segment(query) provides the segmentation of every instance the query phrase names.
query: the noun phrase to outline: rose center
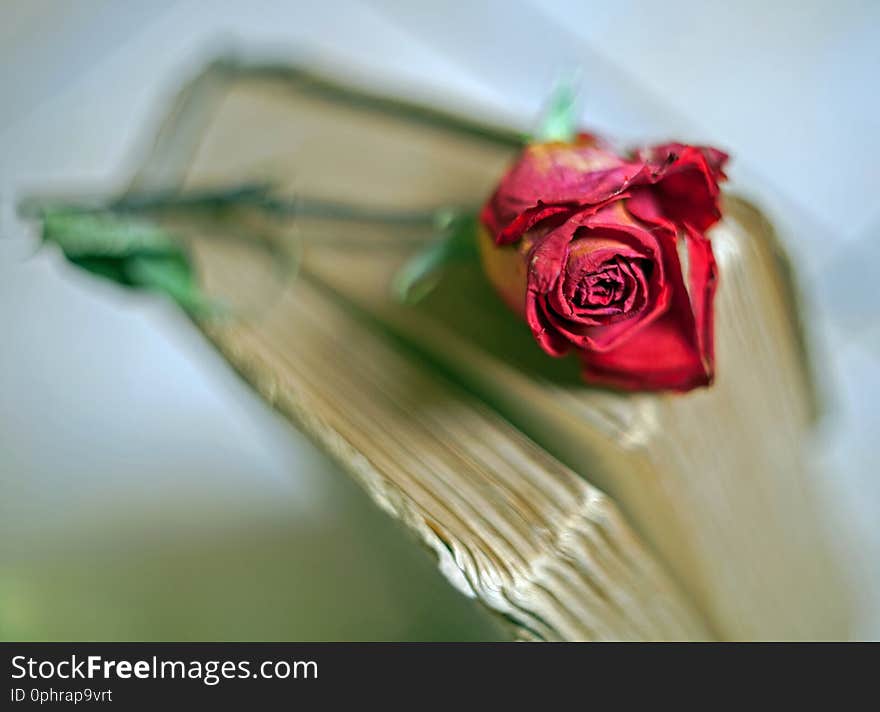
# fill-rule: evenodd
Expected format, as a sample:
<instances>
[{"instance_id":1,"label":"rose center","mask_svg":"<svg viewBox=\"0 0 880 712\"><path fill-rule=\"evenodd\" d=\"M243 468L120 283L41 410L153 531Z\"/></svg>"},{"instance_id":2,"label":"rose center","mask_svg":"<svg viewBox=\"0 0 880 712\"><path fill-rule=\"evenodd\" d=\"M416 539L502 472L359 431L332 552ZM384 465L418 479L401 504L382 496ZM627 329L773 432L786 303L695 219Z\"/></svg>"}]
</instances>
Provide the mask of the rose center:
<instances>
[{"instance_id":1,"label":"rose center","mask_svg":"<svg viewBox=\"0 0 880 712\"><path fill-rule=\"evenodd\" d=\"M586 275L579 281L573 296L573 300L578 307L585 308L591 306L598 306L605 307L622 299L625 287L624 280L617 265L610 265L599 271Z\"/></svg>"},{"instance_id":2,"label":"rose center","mask_svg":"<svg viewBox=\"0 0 880 712\"><path fill-rule=\"evenodd\" d=\"M548 304L557 314L581 324L595 326L606 325L636 316L645 308L650 298L650 283L653 266L652 260L642 255L625 243L601 233L592 234L573 241L569 247L565 269Z\"/></svg>"}]
</instances>

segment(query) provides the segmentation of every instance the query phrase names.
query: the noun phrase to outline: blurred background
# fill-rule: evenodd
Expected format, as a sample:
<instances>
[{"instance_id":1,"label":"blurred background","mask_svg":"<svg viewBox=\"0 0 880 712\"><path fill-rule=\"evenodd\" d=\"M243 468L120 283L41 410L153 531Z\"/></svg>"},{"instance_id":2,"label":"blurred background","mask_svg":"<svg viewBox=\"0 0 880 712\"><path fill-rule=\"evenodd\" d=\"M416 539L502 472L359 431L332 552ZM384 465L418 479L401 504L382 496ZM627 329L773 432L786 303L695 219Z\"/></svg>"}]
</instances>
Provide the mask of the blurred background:
<instances>
[{"instance_id":1,"label":"blurred background","mask_svg":"<svg viewBox=\"0 0 880 712\"><path fill-rule=\"evenodd\" d=\"M761 203L781 229L799 274L828 410L815 446L823 500L841 531L841 556L852 569L860 610L857 638L880 638L880 500L876 440L880 424L880 201L880 94L880 4L873 2L707 2L623 0L614 3L526 0L432 3L385 0L264 1L0 0L0 402L0 639L497 639L507 635L473 603L451 590L413 539L380 514L348 478L256 399L174 308L160 299L126 293L72 269L54 250L37 251L33 227L15 218L15 201L27 193L70 189L113 193L126 183L178 88L208 61L226 52L302 61L386 90L528 129L558 77L579 68L586 124L623 140L671 137L713 143L733 153L732 187Z\"/></svg>"}]
</instances>

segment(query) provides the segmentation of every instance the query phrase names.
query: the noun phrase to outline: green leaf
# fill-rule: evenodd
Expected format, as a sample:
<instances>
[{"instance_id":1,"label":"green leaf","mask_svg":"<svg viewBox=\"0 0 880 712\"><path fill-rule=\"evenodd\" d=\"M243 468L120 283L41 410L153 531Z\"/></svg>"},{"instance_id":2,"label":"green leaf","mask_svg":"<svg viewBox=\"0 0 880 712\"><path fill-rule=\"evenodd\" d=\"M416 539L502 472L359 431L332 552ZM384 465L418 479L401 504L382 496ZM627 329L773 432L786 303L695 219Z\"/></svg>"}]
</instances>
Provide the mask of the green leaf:
<instances>
[{"instance_id":1,"label":"green leaf","mask_svg":"<svg viewBox=\"0 0 880 712\"><path fill-rule=\"evenodd\" d=\"M418 303L434 290L439 282L444 268L450 262L477 258L476 235L477 217L473 214L460 212L453 210L441 210L435 214L435 238L430 244L407 261L393 276L391 287L394 296L400 303L411 304Z\"/></svg>"},{"instance_id":2,"label":"green leaf","mask_svg":"<svg viewBox=\"0 0 880 712\"><path fill-rule=\"evenodd\" d=\"M218 303L204 295L195 280L193 271L188 261L179 255L156 255L144 254L130 256L125 262L125 271L131 285L167 294L189 313L199 316L215 316L225 313L226 309Z\"/></svg>"},{"instance_id":3,"label":"green leaf","mask_svg":"<svg viewBox=\"0 0 880 712\"><path fill-rule=\"evenodd\" d=\"M190 313L201 316L223 312L220 306L205 296L199 288L190 259L183 247L171 232L154 223L105 212L80 211L70 208L43 210L43 240L58 245L71 263L93 274L126 286L164 293Z\"/></svg>"},{"instance_id":4,"label":"green leaf","mask_svg":"<svg viewBox=\"0 0 880 712\"><path fill-rule=\"evenodd\" d=\"M554 141L567 142L573 141L577 132L578 110L578 95L574 81L569 80L558 84L551 96L546 109L540 121L535 137L535 141L548 142Z\"/></svg>"},{"instance_id":5,"label":"green leaf","mask_svg":"<svg viewBox=\"0 0 880 712\"><path fill-rule=\"evenodd\" d=\"M97 276L125 285L130 285L125 268L125 261L121 259L113 257L93 256L81 256L68 258L71 263Z\"/></svg>"},{"instance_id":6,"label":"green leaf","mask_svg":"<svg viewBox=\"0 0 880 712\"><path fill-rule=\"evenodd\" d=\"M137 253L161 254L180 251L180 247L168 231L152 223L101 212L84 212L67 209L55 209L43 212L43 240L58 244L68 258L87 256L119 257Z\"/></svg>"}]
</instances>

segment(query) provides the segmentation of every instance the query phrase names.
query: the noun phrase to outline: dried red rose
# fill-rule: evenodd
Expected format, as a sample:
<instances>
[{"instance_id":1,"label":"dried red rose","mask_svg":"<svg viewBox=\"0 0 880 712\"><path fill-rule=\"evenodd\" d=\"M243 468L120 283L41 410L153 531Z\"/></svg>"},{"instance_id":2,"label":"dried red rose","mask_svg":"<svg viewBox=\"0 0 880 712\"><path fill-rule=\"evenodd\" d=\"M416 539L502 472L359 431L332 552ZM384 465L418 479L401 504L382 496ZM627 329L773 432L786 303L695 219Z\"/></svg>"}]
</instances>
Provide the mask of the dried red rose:
<instances>
[{"instance_id":1,"label":"dried red rose","mask_svg":"<svg viewBox=\"0 0 880 712\"><path fill-rule=\"evenodd\" d=\"M526 319L539 345L550 355L560 356L575 348L580 353L586 382L633 390L689 389L711 383L714 369L712 305L717 276L712 247L704 232L720 219L718 184L727 155L713 148L666 144L645 149L628 158L617 154L592 136L582 135L573 143L530 144L502 180L481 213L481 251L486 274L506 302ZM679 249L687 261L687 275L683 273Z\"/></svg>"}]
</instances>

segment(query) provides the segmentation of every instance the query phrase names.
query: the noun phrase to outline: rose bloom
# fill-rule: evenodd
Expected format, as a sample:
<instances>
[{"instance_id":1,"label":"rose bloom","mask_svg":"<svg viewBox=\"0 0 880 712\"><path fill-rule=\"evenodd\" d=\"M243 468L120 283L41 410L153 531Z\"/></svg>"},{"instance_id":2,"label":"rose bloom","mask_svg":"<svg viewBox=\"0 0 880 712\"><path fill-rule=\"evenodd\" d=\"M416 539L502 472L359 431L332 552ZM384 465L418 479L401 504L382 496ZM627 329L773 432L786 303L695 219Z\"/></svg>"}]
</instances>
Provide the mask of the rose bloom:
<instances>
[{"instance_id":1,"label":"rose bloom","mask_svg":"<svg viewBox=\"0 0 880 712\"><path fill-rule=\"evenodd\" d=\"M586 382L631 390L686 390L710 384L713 377L713 299L717 276L711 244L704 233L720 218L718 184L727 155L715 149L674 144L659 145L622 157L591 135L581 135L572 143L529 144L506 174L481 212L480 244L485 273L505 301L527 321L540 347L550 355L561 356L573 349L579 353Z\"/></svg>"}]
</instances>

